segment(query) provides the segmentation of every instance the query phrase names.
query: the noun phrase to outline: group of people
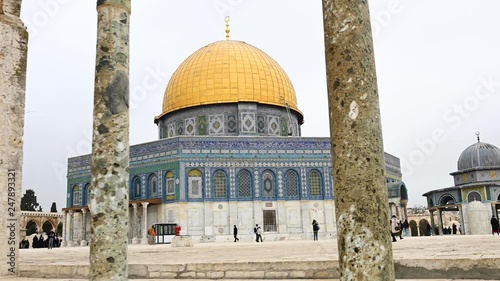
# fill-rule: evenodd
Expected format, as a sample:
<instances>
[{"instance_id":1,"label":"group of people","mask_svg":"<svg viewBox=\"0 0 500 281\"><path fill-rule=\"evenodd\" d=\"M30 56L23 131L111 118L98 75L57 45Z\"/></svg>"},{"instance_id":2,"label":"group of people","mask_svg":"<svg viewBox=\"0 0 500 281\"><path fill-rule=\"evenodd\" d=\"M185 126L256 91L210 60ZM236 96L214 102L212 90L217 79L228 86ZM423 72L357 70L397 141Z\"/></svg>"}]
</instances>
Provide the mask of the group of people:
<instances>
[{"instance_id":1,"label":"group of people","mask_svg":"<svg viewBox=\"0 0 500 281\"><path fill-rule=\"evenodd\" d=\"M404 232L404 236L409 236L409 224L406 218L404 222L398 221L396 215L393 215L390 222L392 242L396 242L397 240L396 238L398 235L401 241L403 238L403 234Z\"/></svg>"},{"instance_id":2,"label":"group of people","mask_svg":"<svg viewBox=\"0 0 500 281\"><path fill-rule=\"evenodd\" d=\"M33 238L32 248L46 248L51 249L55 247L60 247L61 241L57 236L54 230L50 230L47 234L47 239L44 239L43 235L41 233L38 237L36 234ZM20 241L20 246L19 246L21 249L25 249L30 248L30 242L25 237L24 239Z\"/></svg>"},{"instance_id":3,"label":"group of people","mask_svg":"<svg viewBox=\"0 0 500 281\"><path fill-rule=\"evenodd\" d=\"M258 225L260 224L256 224L256 225L254 228L254 233L256 236L256 242L263 242L262 234L262 230L261 226ZM319 223L315 220L314 219L312 223L313 229L313 237L314 241L317 241L318 239L318 234L319 228L320 230ZM238 233L238 229L236 225L234 225L233 230L234 242L238 242L239 240L238 236L237 238Z\"/></svg>"}]
</instances>

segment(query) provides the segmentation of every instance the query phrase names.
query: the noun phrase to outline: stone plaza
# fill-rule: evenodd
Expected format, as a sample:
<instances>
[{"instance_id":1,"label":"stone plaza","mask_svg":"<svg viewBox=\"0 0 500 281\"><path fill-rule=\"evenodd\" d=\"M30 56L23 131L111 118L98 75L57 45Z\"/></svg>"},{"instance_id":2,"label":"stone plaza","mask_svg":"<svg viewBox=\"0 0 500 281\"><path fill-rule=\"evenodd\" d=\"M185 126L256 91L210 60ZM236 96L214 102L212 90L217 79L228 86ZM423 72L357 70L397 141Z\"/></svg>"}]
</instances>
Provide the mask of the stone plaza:
<instances>
[{"instance_id":1,"label":"stone plaza","mask_svg":"<svg viewBox=\"0 0 500 281\"><path fill-rule=\"evenodd\" d=\"M129 272L129 279L184 279L209 280L226 279L282 280L293 279L334 280L339 278L337 240L333 239L323 239L317 241L308 240L284 241L274 241L264 240L264 244L246 240L236 243L195 243L193 247L185 248L173 248L169 244L157 245L130 245L128 250ZM395 266L396 278L405 280L452 279L500 280L500 237L489 235L448 235L425 237L407 237L392 244ZM36 280L48 278L70 280L87 279L89 272L89 247L73 247L71 248L21 250L21 277L12 280Z\"/></svg>"}]
</instances>

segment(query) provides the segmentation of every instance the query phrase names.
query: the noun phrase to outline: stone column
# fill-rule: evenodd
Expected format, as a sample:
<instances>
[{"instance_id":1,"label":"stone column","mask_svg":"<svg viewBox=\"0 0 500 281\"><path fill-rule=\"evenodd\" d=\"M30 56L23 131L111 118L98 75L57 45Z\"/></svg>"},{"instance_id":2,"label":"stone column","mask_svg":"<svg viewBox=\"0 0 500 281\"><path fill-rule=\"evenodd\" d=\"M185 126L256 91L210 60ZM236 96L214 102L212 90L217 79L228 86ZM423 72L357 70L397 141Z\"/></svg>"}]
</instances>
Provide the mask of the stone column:
<instances>
[{"instance_id":1,"label":"stone column","mask_svg":"<svg viewBox=\"0 0 500 281\"><path fill-rule=\"evenodd\" d=\"M127 254L128 238L128 219L129 143L129 30L131 6L129 0L98 0L97 5L98 23L97 28L96 65L94 95L94 111L92 161L91 167L92 175L92 207L90 211L92 221L91 226L92 242L90 246L90 280L127 280L128 276Z\"/></svg>"},{"instance_id":2,"label":"stone column","mask_svg":"<svg viewBox=\"0 0 500 281\"><path fill-rule=\"evenodd\" d=\"M438 224L438 229L439 235L443 235L444 232L443 231L442 213L441 209L438 209L438 218L437 216Z\"/></svg>"},{"instance_id":3,"label":"stone column","mask_svg":"<svg viewBox=\"0 0 500 281\"><path fill-rule=\"evenodd\" d=\"M64 211L64 218L63 227L63 231L62 236L63 234L63 240L61 244L61 247L66 247L68 246L67 239L67 218L68 212L66 211Z\"/></svg>"},{"instance_id":4,"label":"stone column","mask_svg":"<svg viewBox=\"0 0 500 281\"><path fill-rule=\"evenodd\" d=\"M463 213L462 206L460 205L458 205L459 212L460 218L460 223L459 230L457 230L457 234L465 235L465 228L464 224Z\"/></svg>"},{"instance_id":5,"label":"stone column","mask_svg":"<svg viewBox=\"0 0 500 281\"><path fill-rule=\"evenodd\" d=\"M395 275L390 234L388 197L385 179L385 170L380 115L368 1L332 0L323 0L324 34L331 138L332 142L332 155L336 214L337 218L339 259L341 280L395 280Z\"/></svg>"},{"instance_id":6,"label":"stone column","mask_svg":"<svg viewBox=\"0 0 500 281\"><path fill-rule=\"evenodd\" d=\"M142 234L141 244L146 245L148 244L148 232L147 207L149 203L147 202L142 202L141 204L143 207L143 214L144 226Z\"/></svg>"},{"instance_id":7,"label":"stone column","mask_svg":"<svg viewBox=\"0 0 500 281\"><path fill-rule=\"evenodd\" d=\"M73 246L72 235L72 229L73 211L71 210L70 209L67 213L67 218L66 216L67 222L67 229L66 227L67 233L67 245L68 247L72 247Z\"/></svg>"},{"instance_id":8,"label":"stone column","mask_svg":"<svg viewBox=\"0 0 500 281\"><path fill-rule=\"evenodd\" d=\"M28 34L23 23L20 18L21 0L1 0L0 5L0 137L0 209L3 213L0 217L0 263L0 276L17 276L19 267L19 252L18 247L20 240L20 200L22 193L22 177L23 143L25 100L26 73Z\"/></svg>"},{"instance_id":9,"label":"stone column","mask_svg":"<svg viewBox=\"0 0 500 281\"><path fill-rule=\"evenodd\" d=\"M137 237L137 230L138 226L137 217L137 207L138 207L137 203L134 203L132 204L133 208L133 217L131 221L132 229L132 233L133 237L132 240L132 244L138 244L139 242L138 238Z\"/></svg>"},{"instance_id":10,"label":"stone column","mask_svg":"<svg viewBox=\"0 0 500 281\"><path fill-rule=\"evenodd\" d=\"M431 232L430 234L431 236L435 235L434 232L435 225L434 216L434 211L429 211L430 215Z\"/></svg>"},{"instance_id":11,"label":"stone column","mask_svg":"<svg viewBox=\"0 0 500 281\"><path fill-rule=\"evenodd\" d=\"M81 208L82 214L82 223L81 236L82 240L80 242L80 246L87 246L86 235L86 214L87 210L83 208L82 210Z\"/></svg>"}]
</instances>

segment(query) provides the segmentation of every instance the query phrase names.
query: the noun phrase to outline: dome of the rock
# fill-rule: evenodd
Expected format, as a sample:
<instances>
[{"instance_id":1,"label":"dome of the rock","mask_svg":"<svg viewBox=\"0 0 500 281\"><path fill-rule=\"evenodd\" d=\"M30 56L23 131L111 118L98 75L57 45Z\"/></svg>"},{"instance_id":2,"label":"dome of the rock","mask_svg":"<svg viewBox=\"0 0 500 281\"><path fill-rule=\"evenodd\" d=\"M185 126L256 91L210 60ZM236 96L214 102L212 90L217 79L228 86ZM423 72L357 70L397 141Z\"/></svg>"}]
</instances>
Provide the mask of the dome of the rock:
<instances>
[{"instance_id":1,"label":"dome of the rock","mask_svg":"<svg viewBox=\"0 0 500 281\"><path fill-rule=\"evenodd\" d=\"M190 56L180 65L171 78L167 86L164 97L162 114L157 119L169 113L182 109L203 105L222 104L240 102L252 102L283 107L288 105L289 109L296 112L301 123L303 119L302 113L298 109L296 95L289 77L277 62L261 50L251 45L241 41L224 40L215 42L201 48Z\"/></svg>"}]
</instances>

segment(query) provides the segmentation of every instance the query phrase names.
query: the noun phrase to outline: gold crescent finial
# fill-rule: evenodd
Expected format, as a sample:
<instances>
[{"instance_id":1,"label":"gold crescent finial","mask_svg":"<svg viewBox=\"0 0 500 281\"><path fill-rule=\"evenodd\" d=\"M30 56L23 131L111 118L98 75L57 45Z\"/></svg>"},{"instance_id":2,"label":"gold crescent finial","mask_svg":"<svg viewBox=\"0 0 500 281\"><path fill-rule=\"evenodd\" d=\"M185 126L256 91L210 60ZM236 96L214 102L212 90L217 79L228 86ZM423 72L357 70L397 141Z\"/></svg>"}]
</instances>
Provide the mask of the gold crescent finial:
<instances>
[{"instance_id":1,"label":"gold crescent finial","mask_svg":"<svg viewBox=\"0 0 500 281\"><path fill-rule=\"evenodd\" d=\"M480 132L478 131L476 131L476 134L478 142L480 142Z\"/></svg>"},{"instance_id":2,"label":"gold crescent finial","mask_svg":"<svg viewBox=\"0 0 500 281\"><path fill-rule=\"evenodd\" d=\"M225 28L226 36L226 40L229 40L230 36L229 22L230 18L229 16L226 16L224 20L225 20L226 24L226 30Z\"/></svg>"}]
</instances>

